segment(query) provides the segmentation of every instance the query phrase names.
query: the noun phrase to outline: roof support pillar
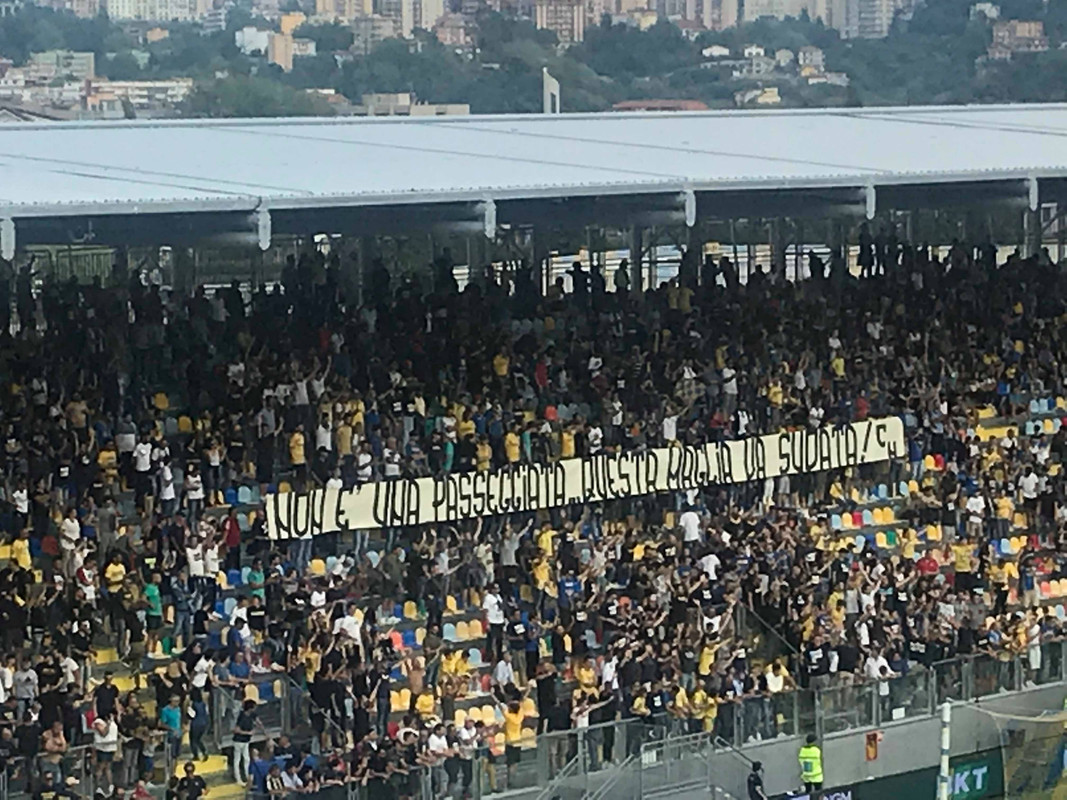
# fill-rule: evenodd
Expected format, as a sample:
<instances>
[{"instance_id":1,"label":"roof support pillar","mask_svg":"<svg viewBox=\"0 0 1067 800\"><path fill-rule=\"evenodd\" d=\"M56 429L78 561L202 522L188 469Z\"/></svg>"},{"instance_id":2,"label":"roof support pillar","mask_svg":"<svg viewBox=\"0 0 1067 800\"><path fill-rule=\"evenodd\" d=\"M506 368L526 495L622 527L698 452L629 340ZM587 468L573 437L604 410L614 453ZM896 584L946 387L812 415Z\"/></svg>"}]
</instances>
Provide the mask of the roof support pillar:
<instances>
[{"instance_id":1,"label":"roof support pillar","mask_svg":"<svg viewBox=\"0 0 1067 800\"><path fill-rule=\"evenodd\" d=\"M686 227L693 228L696 222L697 214L697 202L695 193L691 188L684 191L684 206Z\"/></svg>"},{"instance_id":2,"label":"roof support pillar","mask_svg":"<svg viewBox=\"0 0 1067 800\"><path fill-rule=\"evenodd\" d=\"M264 252L270 249L272 237L272 224L270 212L264 208L258 208L255 213L257 230L257 241L259 249Z\"/></svg>"},{"instance_id":3,"label":"roof support pillar","mask_svg":"<svg viewBox=\"0 0 1067 800\"><path fill-rule=\"evenodd\" d=\"M865 211L867 220L873 220L876 214L877 207L876 190L873 184L868 184L865 189Z\"/></svg>"},{"instance_id":4,"label":"roof support pillar","mask_svg":"<svg viewBox=\"0 0 1067 800\"><path fill-rule=\"evenodd\" d=\"M644 288L644 278L642 266L643 258L643 231L641 227L635 225L630 227L629 245L630 267L631 272L630 279L630 290L636 298L642 296Z\"/></svg>"},{"instance_id":5,"label":"roof support pillar","mask_svg":"<svg viewBox=\"0 0 1067 800\"><path fill-rule=\"evenodd\" d=\"M493 240L496 238L497 230L497 209L495 201L488 199L483 202L483 227L486 238Z\"/></svg>"},{"instance_id":6,"label":"roof support pillar","mask_svg":"<svg viewBox=\"0 0 1067 800\"><path fill-rule=\"evenodd\" d=\"M2 217L0 220L0 258L9 261L13 260L16 249L16 230L14 220L9 217Z\"/></svg>"}]
</instances>

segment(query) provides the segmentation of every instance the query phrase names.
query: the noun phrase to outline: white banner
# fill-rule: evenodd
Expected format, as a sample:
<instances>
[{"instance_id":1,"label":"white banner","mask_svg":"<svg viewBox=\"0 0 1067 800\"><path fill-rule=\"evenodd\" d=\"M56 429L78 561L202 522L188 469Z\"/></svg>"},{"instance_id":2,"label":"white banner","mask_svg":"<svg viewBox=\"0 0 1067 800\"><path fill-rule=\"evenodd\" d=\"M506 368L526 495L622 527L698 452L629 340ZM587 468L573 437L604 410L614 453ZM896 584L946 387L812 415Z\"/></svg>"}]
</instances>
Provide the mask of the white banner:
<instances>
[{"instance_id":1,"label":"white banner","mask_svg":"<svg viewBox=\"0 0 1067 800\"><path fill-rule=\"evenodd\" d=\"M528 512L570 504L593 503L667 491L679 491L860 465L905 456L903 422L895 416L842 426L788 432L719 443L654 449L641 453L624 453L562 460L554 464L521 466L497 471L455 473L439 478L400 479L363 484L348 490L317 490L305 495L285 493L266 496L266 510L270 538L287 539L348 530L443 523L486 516Z\"/></svg>"}]
</instances>

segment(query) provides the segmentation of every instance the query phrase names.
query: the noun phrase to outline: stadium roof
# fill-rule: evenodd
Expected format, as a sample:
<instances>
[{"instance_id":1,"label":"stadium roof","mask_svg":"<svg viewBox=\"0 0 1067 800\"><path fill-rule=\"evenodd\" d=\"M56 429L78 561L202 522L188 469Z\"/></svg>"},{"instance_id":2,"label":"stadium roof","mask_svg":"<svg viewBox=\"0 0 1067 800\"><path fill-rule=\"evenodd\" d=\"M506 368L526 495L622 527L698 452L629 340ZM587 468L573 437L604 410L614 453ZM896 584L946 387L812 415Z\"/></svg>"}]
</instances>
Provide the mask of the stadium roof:
<instances>
[{"instance_id":1,"label":"stadium roof","mask_svg":"<svg viewBox=\"0 0 1067 800\"><path fill-rule=\"evenodd\" d=\"M399 118L148 121L0 125L0 217L15 220L141 214L292 212L422 205L508 203L585 198L587 202L669 196L663 212L699 205L701 216L713 209L715 196L730 196L733 209L741 195L818 191L840 203L884 205L883 187L972 187L1000 185L1034 204L1035 178L1044 187L1067 177L1067 104L951 107Z\"/></svg>"}]
</instances>

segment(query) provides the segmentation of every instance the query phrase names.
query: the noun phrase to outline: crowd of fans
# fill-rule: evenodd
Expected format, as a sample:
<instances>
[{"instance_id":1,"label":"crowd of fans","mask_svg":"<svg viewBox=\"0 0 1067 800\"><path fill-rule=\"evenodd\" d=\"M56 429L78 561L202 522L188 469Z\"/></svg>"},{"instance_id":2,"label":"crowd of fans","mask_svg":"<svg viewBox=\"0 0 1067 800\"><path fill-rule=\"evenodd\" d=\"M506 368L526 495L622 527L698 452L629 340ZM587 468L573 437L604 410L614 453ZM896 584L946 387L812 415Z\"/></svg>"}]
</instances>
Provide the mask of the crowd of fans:
<instances>
[{"instance_id":1,"label":"crowd of fans","mask_svg":"<svg viewBox=\"0 0 1067 800\"><path fill-rule=\"evenodd\" d=\"M360 782L376 797L408 797L427 779L435 795L466 790L483 771L490 789L522 781L523 750L535 735L591 728L581 742L593 764L619 759L657 728L761 738L781 733L781 698L793 689L886 685L913 670L965 654L1023 655L1031 680L1042 671L1041 643L1063 634L1064 621L1042 607L1042 583L1067 577L1062 555L1066 429L1029 436L1001 426L979 436L979 416L1022 419L1031 399L1065 394L1067 283L1046 255L997 263L994 249L955 244L947 254L869 236L861 240L858 278L838 259L809 258L811 279L793 282L757 271L742 282L730 259L710 260L642 295L629 291L625 263L606 292L604 276L577 265L540 297L527 269L457 289L446 255L433 267L433 287L395 281L380 261L366 270L362 305L342 290L340 259L313 252L289 261L278 283L246 295L238 285L181 298L136 274L112 288L45 281L38 292L25 266L0 299L4 526L11 558L0 572L0 756L9 771L59 793L71 747L88 744L98 786L143 793L157 763L206 756L208 731L222 730L234 780L275 796ZM396 528L298 540L280 549L268 540L256 500L271 490L299 491L736 437L897 415L907 430L907 458L858 468L420 529ZM313 732L306 747L269 735L245 686L283 680L295 709L305 709ZM859 540L837 518L862 510L867 497L896 506L892 546ZM784 659L760 659L735 621L738 605L783 635ZM192 761L167 786L176 798L198 800L206 788ZM574 754L575 738L550 735L554 769ZM134 689L120 692L106 668L134 675ZM625 743L603 722L630 720ZM485 634L457 642L456 621ZM110 650L125 663L93 667Z\"/></svg>"}]
</instances>

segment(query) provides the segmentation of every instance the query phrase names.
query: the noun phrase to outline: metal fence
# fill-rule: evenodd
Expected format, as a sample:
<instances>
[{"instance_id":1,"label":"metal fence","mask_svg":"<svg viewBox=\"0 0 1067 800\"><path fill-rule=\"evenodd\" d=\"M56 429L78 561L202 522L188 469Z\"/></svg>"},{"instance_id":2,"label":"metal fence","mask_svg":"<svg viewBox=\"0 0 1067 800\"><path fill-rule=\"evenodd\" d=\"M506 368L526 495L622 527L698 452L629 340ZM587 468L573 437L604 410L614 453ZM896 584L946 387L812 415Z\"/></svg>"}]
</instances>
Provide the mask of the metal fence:
<instances>
[{"instance_id":1,"label":"metal fence","mask_svg":"<svg viewBox=\"0 0 1067 800\"><path fill-rule=\"evenodd\" d=\"M271 736L291 732L293 724L292 705L290 698L290 681L287 675L267 673L261 676L252 676L246 684L240 687L213 687L211 694L211 735L216 752L232 745L232 732L243 703L247 699L254 699L257 703L255 711L264 731ZM257 731L255 738L260 738L263 732Z\"/></svg>"},{"instance_id":2,"label":"metal fence","mask_svg":"<svg viewBox=\"0 0 1067 800\"><path fill-rule=\"evenodd\" d=\"M56 790L63 789L83 797L93 797L97 789L108 790L111 785L132 786L143 777L162 779L173 773L173 761L161 734L141 748L120 748L113 754L97 753L92 744L69 747L65 753L57 757L45 754L11 759L0 763L0 798L18 800L31 797L48 785L49 775Z\"/></svg>"}]
</instances>

